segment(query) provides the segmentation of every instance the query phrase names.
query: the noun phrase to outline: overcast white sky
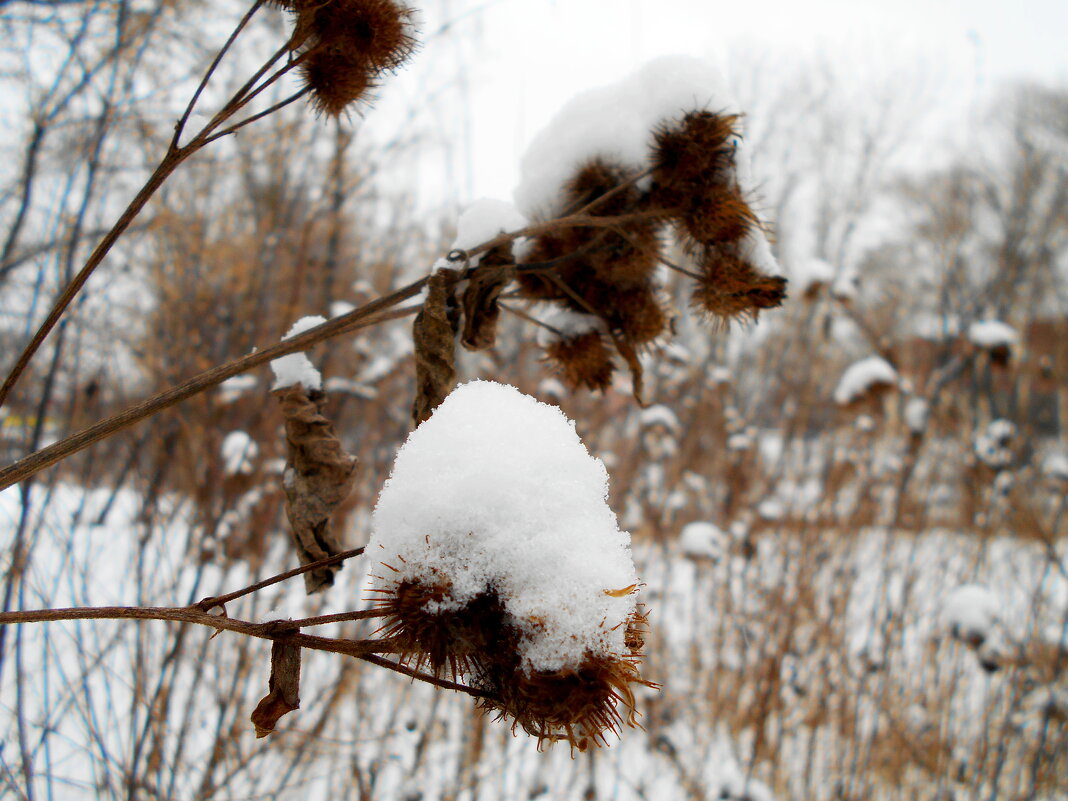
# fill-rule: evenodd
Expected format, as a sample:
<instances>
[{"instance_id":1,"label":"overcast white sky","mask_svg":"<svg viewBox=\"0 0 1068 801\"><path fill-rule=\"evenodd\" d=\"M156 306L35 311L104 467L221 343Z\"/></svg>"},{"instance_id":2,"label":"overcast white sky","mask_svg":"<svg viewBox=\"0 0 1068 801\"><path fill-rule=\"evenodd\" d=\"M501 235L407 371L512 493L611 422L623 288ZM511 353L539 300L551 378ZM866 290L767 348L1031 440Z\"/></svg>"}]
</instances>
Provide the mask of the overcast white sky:
<instances>
[{"instance_id":1,"label":"overcast white sky","mask_svg":"<svg viewBox=\"0 0 1068 801\"><path fill-rule=\"evenodd\" d=\"M429 40L411 71L383 95L399 90L414 103L425 101L427 82L460 83L448 88L450 110L441 116L442 133L466 142L452 175L456 197L463 202L484 195L509 198L518 177L518 161L528 142L562 103L578 91L619 79L656 55L681 53L709 58L729 72L731 47L786 54L820 52L845 73L894 70L896 65L932 71L942 81L952 81L959 99L967 100L999 83L1021 77L1068 85L1068 0L899 0L893 3L877 0L441 0L428 4L427 30L434 30L443 18L459 18L458 29L468 35Z\"/></svg>"}]
</instances>

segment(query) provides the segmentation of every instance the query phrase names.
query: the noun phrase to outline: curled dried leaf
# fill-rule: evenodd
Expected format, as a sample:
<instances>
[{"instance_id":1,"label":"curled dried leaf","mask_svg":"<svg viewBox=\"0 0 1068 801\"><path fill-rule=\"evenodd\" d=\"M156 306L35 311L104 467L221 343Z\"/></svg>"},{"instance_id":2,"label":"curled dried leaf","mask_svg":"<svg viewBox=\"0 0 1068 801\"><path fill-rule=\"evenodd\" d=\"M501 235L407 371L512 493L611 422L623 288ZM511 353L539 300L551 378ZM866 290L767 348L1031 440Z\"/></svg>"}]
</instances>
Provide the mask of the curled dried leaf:
<instances>
[{"instance_id":1,"label":"curled dried leaf","mask_svg":"<svg viewBox=\"0 0 1068 801\"><path fill-rule=\"evenodd\" d=\"M272 646L271 669L268 686L268 694L261 699L251 716L251 720L255 727L257 739L266 737L275 730L278 720L286 714L299 708L300 704L299 691L301 652L299 647L281 640L275 640Z\"/></svg>"},{"instance_id":2,"label":"curled dried leaf","mask_svg":"<svg viewBox=\"0 0 1068 801\"><path fill-rule=\"evenodd\" d=\"M343 549L331 525L331 516L340 504L350 493L354 482L357 459L344 451L331 423L320 411L325 396L320 392L308 392L300 384L278 391L284 417L287 448L287 464L283 482L286 499L286 511L301 564L308 564L340 553ZM304 574L307 593L311 594L332 585L334 576L342 565L338 564L315 569Z\"/></svg>"},{"instance_id":3,"label":"curled dried leaf","mask_svg":"<svg viewBox=\"0 0 1068 801\"><path fill-rule=\"evenodd\" d=\"M453 388L456 380L455 361L455 340L459 327L460 310L455 297L455 290L460 274L454 270L442 268L437 270L428 278L426 299L423 308L416 317L413 326L414 350L416 369L416 391L412 410L413 424L417 425L426 420Z\"/></svg>"},{"instance_id":4,"label":"curled dried leaf","mask_svg":"<svg viewBox=\"0 0 1068 801\"><path fill-rule=\"evenodd\" d=\"M502 259L509 258L503 253L497 255L498 248L488 253L478 268L472 272L462 298L464 321L461 342L466 349L474 351L483 350L493 347L495 342L497 325L500 314L498 299L502 291L515 277L515 267L498 267L495 263L500 264Z\"/></svg>"}]
</instances>

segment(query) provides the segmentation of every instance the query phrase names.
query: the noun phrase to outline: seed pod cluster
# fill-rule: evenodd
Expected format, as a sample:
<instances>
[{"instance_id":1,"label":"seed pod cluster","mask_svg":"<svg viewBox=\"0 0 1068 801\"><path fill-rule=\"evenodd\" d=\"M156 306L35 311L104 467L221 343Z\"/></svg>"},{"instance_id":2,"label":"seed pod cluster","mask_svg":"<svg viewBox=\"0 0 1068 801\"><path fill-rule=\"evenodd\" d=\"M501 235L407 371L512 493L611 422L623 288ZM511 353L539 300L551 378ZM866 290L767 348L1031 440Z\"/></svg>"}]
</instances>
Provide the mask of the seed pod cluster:
<instances>
[{"instance_id":1,"label":"seed pod cluster","mask_svg":"<svg viewBox=\"0 0 1068 801\"><path fill-rule=\"evenodd\" d=\"M651 685L640 677L638 668L646 618L639 608L625 622L626 654L587 654L579 663L553 671L532 670L523 665L520 643L540 621L514 621L494 589L488 589L459 607L451 601L449 581L442 576L425 581L399 580L375 591L382 594L376 602L386 615L382 633L391 639L403 662L421 670L428 669L437 677L463 681L486 694L479 701L480 707L539 739L539 745L564 740L580 751L605 744L608 731L618 734L622 725L636 725L635 699L631 684Z\"/></svg>"},{"instance_id":2,"label":"seed pod cluster","mask_svg":"<svg viewBox=\"0 0 1068 801\"><path fill-rule=\"evenodd\" d=\"M299 56L304 83L311 89L312 102L317 111L332 116L338 116L351 104L365 97L380 76L401 66L411 55L415 47L413 9L394 0L275 0L274 4L291 12L294 17L294 27L289 46Z\"/></svg>"},{"instance_id":3,"label":"seed pod cluster","mask_svg":"<svg viewBox=\"0 0 1068 801\"><path fill-rule=\"evenodd\" d=\"M605 332L562 337L546 346L547 358L557 365L565 381L573 387L606 388L611 380L611 358L604 358L610 339L639 383L641 370L634 351L655 341L670 325L670 314L655 277L664 245L664 229L670 226L698 268L692 300L695 307L717 321L756 317L761 310L780 306L785 298L786 279L768 274L762 265L773 263L760 222L738 183L736 160L738 116L696 110L657 128L652 139L650 176L601 156L580 164L564 188L565 211L612 218L614 225L580 226L558 229L538 237L527 251L524 262L531 265L551 263L556 269L536 269L520 273L521 296L601 318Z\"/></svg>"}]
</instances>

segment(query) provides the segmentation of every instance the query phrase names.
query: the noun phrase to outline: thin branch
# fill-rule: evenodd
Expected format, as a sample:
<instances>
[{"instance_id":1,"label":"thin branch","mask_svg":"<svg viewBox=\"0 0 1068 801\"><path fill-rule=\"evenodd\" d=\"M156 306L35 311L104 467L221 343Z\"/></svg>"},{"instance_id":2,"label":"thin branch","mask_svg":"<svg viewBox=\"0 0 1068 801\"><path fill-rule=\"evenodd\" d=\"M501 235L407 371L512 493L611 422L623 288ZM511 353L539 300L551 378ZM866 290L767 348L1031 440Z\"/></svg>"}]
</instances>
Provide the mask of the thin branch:
<instances>
[{"instance_id":1,"label":"thin branch","mask_svg":"<svg viewBox=\"0 0 1068 801\"><path fill-rule=\"evenodd\" d=\"M75 434L25 457L0 471L0 490L19 482L90 446L232 377L284 355L309 348L321 341L412 313L412 309L398 310L381 315L375 314L418 294L425 283L424 278L349 313L332 319L297 336L203 372L112 417L90 426Z\"/></svg>"},{"instance_id":2,"label":"thin branch","mask_svg":"<svg viewBox=\"0 0 1068 801\"><path fill-rule=\"evenodd\" d=\"M206 613L194 607L96 607L35 610L0 613L0 625L91 619L126 620L159 620L195 624L272 641L281 640L303 648L340 654L360 659L440 688L458 691L479 698L494 698L491 693L432 676L376 655L396 652L396 645L388 639L353 640L326 638L294 632L293 621L272 621L264 623L254 623Z\"/></svg>"},{"instance_id":3,"label":"thin branch","mask_svg":"<svg viewBox=\"0 0 1068 801\"><path fill-rule=\"evenodd\" d=\"M226 603L270 586L319 568L342 562L347 559L361 555L365 551L364 547L359 547L309 563L253 584L242 589L219 596L207 597L193 606L199 610L205 612L217 607L223 607Z\"/></svg>"},{"instance_id":4,"label":"thin branch","mask_svg":"<svg viewBox=\"0 0 1068 801\"><path fill-rule=\"evenodd\" d=\"M257 0L252 6L232 32L226 42L216 55L202 78L189 103L175 126L175 133L170 145L172 151L178 149L181 135L188 120L196 104L222 59L247 24L263 4L264 0Z\"/></svg>"}]
</instances>

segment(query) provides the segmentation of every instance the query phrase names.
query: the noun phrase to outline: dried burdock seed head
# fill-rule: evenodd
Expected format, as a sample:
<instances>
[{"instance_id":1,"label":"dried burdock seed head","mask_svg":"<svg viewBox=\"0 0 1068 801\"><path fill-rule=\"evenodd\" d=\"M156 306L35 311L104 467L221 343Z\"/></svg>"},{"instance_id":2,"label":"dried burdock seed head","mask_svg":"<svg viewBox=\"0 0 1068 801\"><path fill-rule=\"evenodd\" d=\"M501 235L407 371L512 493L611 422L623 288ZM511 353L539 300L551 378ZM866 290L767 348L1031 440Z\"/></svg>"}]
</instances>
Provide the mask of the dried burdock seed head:
<instances>
[{"instance_id":1,"label":"dried burdock seed head","mask_svg":"<svg viewBox=\"0 0 1068 801\"><path fill-rule=\"evenodd\" d=\"M680 121L668 123L655 132L655 145L653 154L654 182L653 194L657 203L667 208L679 207L692 195L695 185L707 185L711 180L726 183L731 169L734 149L733 140L737 133L738 116L705 111L696 111L688 114Z\"/></svg>"},{"instance_id":2,"label":"dried burdock seed head","mask_svg":"<svg viewBox=\"0 0 1068 801\"><path fill-rule=\"evenodd\" d=\"M650 343L664 332L667 327L668 319L661 301L656 291L650 285L618 291L613 299L612 312L613 318L625 339L632 344L639 345Z\"/></svg>"},{"instance_id":3,"label":"dried burdock seed head","mask_svg":"<svg viewBox=\"0 0 1068 801\"><path fill-rule=\"evenodd\" d=\"M785 301L787 280L780 276L770 276L761 272L736 253L715 247L704 249L700 258L702 277L693 291L692 301L695 308L723 322L728 322L736 318L756 318L761 310L778 307Z\"/></svg>"},{"instance_id":4,"label":"dried burdock seed head","mask_svg":"<svg viewBox=\"0 0 1068 801\"><path fill-rule=\"evenodd\" d=\"M527 300L557 300L565 296L559 284L553 281L548 271L519 272L517 276L520 297ZM535 238L520 261L521 264L536 264L554 261L567 254L568 243L558 236L547 234Z\"/></svg>"},{"instance_id":5,"label":"dried burdock seed head","mask_svg":"<svg viewBox=\"0 0 1068 801\"><path fill-rule=\"evenodd\" d=\"M385 615L385 622L380 632L395 642L401 661L420 669L428 668L437 676L457 680L460 676L478 674L477 664L485 653L500 646L500 636L505 627L505 612L495 592L481 593L463 605L453 603L448 580L443 578L433 584L411 580L401 580L386 588L377 589L380 595L374 602Z\"/></svg>"},{"instance_id":6,"label":"dried burdock seed head","mask_svg":"<svg viewBox=\"0 0 1068 801\"><path fill-rule=\"evenodd\" d=\"M575 337L559 339L547 345L545 349L547 359L554 363L560 371L562 380L572 389L584 388L604 391L610 386L614 369L612 354L603 334L596 331L590 331Z\"/></svg>"},{"instance_id":7,"label":"dried burdock seed head","mask_svg":"<svg viewBox=\"0 0 1068 801\"><path fill-rule=\"evenodd\" d=\"M588 205L625 183L632 177L627 170L602 158L595 158L581 166L570 179L565 188L568 207L575 210ZM601 216L613 216L623 214L633 209L639 200L640 194L636 187L632 184L590 207L589 213Z\"/></svg>"},{"instance_id":8,"label":"dried burdock seed head","mask_svg":"<svg viewBox=\"0 0 1068 801\"><path fill-rule=\"evenodd\" d=\"M289 47L301 52L303 78L312 93L312 102L318 112L337 116L349 105L365 97L379 75L399 67L411 54L415 48L413 10L392 0L290 0L276 4L295 12L294 30Z\"/></svg>"},{"instance_id":9,"label":"dried burdock seed head","mask_svg":"<svg viewBox=\"0 0 1068 801\"><path fill-rule=\"evenodd\" d=\"M311 90L311 102L317 113L337 117L349 106L365 97L372 86L369 75L365 69L358 64L353 64L346 56L326 50L317 50L308 54L301 66L304 81Z\"/></svg>"},{"instance_id":10,"label":"dried burdock seed head","mask_svg":"<svg viewBox=\"0 0 1068 801\"><path fill-rule=\"evenodd\" d=\"M309 18L308 25L317 40L314 46L336 53L361 64L368 72L375 74L396 69L410 57L415 47L413 10L392 0L328 0L298 9L298 14Z\"/></svg>"},{"instance_id":11,"label":"dried burdock seed head","mask_svg":"<svg viewBox=\"0 0 1068 801\"><path fill-rule=\"evenodd\" d=\"M731 243L741 240L758 224L757 216L735 185L715 184L693 195L680 220L682 230L695 241L704 244Z\"/></svg>"},{"instance_id":12,"label":"dried burdock seed head","mask_svg":"<svg viewBox=\"0 0 1068 801\"><path fill-rule=\"evenodd\" d=\"M633 684L650 684L642 679L632 658L610 656L588 656L578 668L566 668L552 673L515 671L508 676L492 676L491 688L496 698L479 702L485 708L498 713L499 718L512 720L514 725L539 739L539 744L566 740L574 750L585 751L592 746L607 745L607 732L619 733L623 725L637 725Z\"/></svg>"},{"instance_id":13,"label":"dried burdock seed head","mask_svg":"<svg viewBox=\"0 0 1068 801\"><path fill-rule=\"evenodd\" d=\"M622 232L606 232L601 243L588 254L587 260L598 279L621 288L632 287L644 284L651 280L659 263L661 244L658 234L660 225L656 221L644 220L628 224Z\"/></svg>"}]
</instances>

